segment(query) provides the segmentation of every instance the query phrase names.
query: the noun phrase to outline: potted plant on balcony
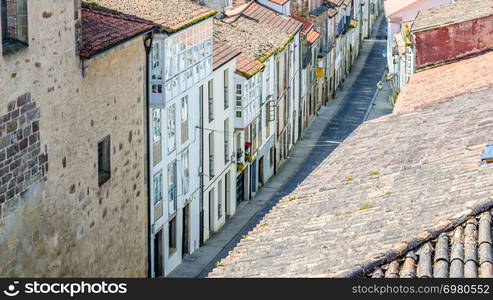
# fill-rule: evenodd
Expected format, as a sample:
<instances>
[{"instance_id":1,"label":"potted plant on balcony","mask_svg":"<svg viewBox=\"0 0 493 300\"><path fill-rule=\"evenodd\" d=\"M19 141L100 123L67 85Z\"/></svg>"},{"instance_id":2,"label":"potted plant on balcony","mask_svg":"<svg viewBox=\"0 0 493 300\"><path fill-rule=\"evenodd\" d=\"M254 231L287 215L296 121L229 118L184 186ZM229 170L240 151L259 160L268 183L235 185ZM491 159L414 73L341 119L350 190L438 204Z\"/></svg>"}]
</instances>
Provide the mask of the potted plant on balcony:
<instances>
[{"instance_id":1,"label":"potted plant on balcony","mask_svg":"<svg viewBox=\"0 0 493 300\"><path fill-rule=\"evenodd\" d=\"M246 153L245 158L248 163L252 163L253 161L253 156L251 154L247 154Z\"/></svg>"},{"instance_id":2,"label":"potted plant on balcony","mask_svg":"<svg viewBox=\"0 0 493 300\"><path fill-rule=\"evenodd\" d=\"M237 165L237 172L240 173L244 170L245 167L243 163L242 162L238 162Z\"/></svg>"}]
</instances>

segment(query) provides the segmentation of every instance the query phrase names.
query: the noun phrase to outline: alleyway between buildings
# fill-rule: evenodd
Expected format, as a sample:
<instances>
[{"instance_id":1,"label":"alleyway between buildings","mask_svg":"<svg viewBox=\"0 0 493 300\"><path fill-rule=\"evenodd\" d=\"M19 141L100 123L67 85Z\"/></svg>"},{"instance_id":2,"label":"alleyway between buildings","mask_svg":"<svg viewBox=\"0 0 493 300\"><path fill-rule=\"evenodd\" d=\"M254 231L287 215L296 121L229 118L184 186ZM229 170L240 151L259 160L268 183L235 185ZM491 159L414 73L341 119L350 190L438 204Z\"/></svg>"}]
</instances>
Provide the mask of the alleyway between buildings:
<instances>
[{"instance_id":1,"label":"alleyway between buildings","mask_svg":"<svg viewBox=\"0 0 493 300\"><path fill-rule=\"evenodd\" d=\"M345 139L363 122L391 112L392 108L388 101L390 90L386 84L381 91L377 87L378 82L383 80L386 70L386 59L383 54L386 50L386 40L387 25L382 14L375 24L370 39L364 41L358 58L352 68L352 72L346 79L334 100L320 110L317 117L290 152L290 158L274 177L264 185L252 200L242 203L235 216L228 220L225 226L192 255L185 258L184 262L171 273L168 277L205 277L214 268L215 264L228 254L243 237L248 234L271 208L283 197L292 191Z\"/></svg>"}]
</instances>

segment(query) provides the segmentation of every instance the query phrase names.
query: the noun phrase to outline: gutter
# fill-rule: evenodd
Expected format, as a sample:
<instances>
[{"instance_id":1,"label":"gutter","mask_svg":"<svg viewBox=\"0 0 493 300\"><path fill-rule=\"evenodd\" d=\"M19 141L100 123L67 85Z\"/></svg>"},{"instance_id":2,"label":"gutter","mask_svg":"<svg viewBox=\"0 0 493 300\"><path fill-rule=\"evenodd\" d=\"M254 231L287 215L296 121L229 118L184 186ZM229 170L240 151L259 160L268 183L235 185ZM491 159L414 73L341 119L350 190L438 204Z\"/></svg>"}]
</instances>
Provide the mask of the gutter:
<instances>
[{"instance_id":1,"label":"gutter","mask_svg":"<svg viewBox=\"0 0 493 300\"><path fill-rule=\"evenodd\" d=\"M87 50L83 50L79 52L79 56L86 59L90 59L102 53L110 50L118 46L127 42L135 39L141 36L141 35L145 35L154 31L155 29L153 28L146 31L139 33L135 35L121 40L113 44L95 51L91 54L83 54L84 52L88 52Z\"/></svg>"}]
</instances>

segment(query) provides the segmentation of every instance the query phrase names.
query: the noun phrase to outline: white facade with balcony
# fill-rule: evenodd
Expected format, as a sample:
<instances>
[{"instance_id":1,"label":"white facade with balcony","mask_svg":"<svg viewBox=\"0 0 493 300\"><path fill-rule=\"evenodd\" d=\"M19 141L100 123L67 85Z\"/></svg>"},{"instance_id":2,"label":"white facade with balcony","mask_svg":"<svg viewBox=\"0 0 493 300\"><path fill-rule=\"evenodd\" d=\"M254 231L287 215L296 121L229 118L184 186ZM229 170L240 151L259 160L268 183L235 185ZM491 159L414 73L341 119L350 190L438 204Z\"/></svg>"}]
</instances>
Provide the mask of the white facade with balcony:
<instances>
[{"instance_id":1,"label":"white facade with balcony","mask_svg":"<svg viewBox=\"0 0 493 300\"><path fill-rule=\"evenodd\" d=\"M152 252L153 276L165 276L180 264L183 257L194 252L199 247L200 233L199 215L200 207L200 158L200 133L199 129L200 111L200 99L203 87L212 76L212 19L209 18L170 35L155 33L152 47L150 63L150 100L151 136L148 140L151 144L151 207L151 246ZM162 274L156 274L156 270L162 270Z\"/></svg>"},{"instance_id":2,"label":"white facade with balcony","mask_svg":"<svg viewBox=\"0 0 493 300\"><path fill-rule=\"evenodd\" d=\"M235 81L235 128L245 128L260 114L260 104L262 96L262 72L260 72L248 79L235 73L234 83Z\"/></svg>"}]
</instances>

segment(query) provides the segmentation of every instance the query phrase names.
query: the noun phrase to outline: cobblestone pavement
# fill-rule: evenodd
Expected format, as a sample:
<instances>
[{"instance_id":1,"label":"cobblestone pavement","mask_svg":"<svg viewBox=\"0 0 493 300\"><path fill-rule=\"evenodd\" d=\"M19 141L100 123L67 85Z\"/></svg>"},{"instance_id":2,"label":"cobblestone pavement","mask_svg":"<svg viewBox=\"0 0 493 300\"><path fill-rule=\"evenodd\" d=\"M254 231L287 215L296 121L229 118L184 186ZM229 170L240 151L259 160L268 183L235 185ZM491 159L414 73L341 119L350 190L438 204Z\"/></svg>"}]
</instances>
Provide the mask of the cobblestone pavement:
<instances>
[{"instance_id":1,"label":"cobblestone pavement","mask_svg":"<svg viewBox=\"0 0 493 300\"><path fill-rule=\"evenodd\" d=\"M371 109L378 97L377 84L384 76L386 63L386 59L382 54L386 48L386 39L387 25L382 15L374 25L373 33L370 39L364 41L358 59L353 67L351 75L345 80L342 90L338 91L336 99L320 110L316 119L305 131L299 142L293 147L289 159L281 169L257 194L253 200L247 202L244 206L239 208L237 214L228 221L221 231L217 233L203 246L171 273L168 277L205 277L215 266L216 262L224 258L247 233L253 229L281 198L289 194L347 137L361 124L370 117L378 117L379 113L385 114L391 112L387 110L376 112Z\"/></svg>"}]
</instances>

